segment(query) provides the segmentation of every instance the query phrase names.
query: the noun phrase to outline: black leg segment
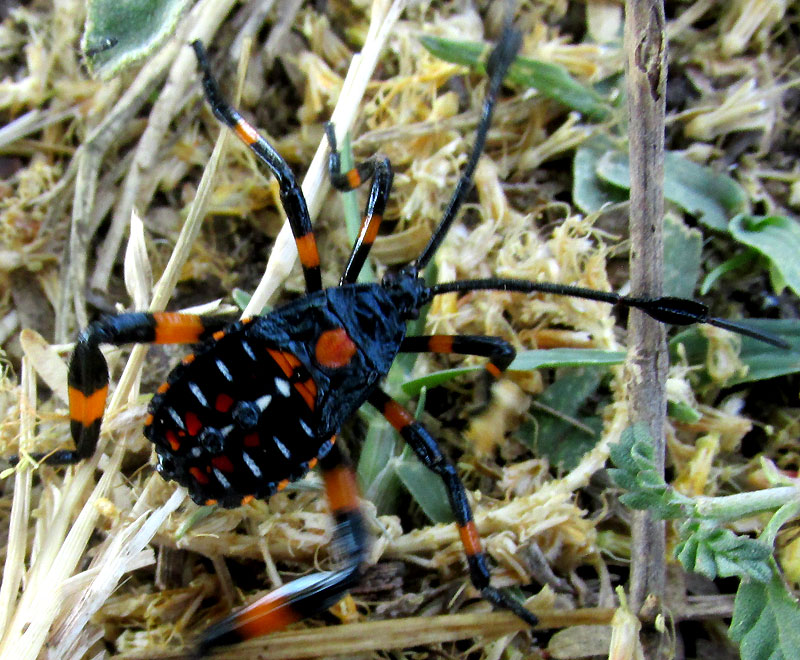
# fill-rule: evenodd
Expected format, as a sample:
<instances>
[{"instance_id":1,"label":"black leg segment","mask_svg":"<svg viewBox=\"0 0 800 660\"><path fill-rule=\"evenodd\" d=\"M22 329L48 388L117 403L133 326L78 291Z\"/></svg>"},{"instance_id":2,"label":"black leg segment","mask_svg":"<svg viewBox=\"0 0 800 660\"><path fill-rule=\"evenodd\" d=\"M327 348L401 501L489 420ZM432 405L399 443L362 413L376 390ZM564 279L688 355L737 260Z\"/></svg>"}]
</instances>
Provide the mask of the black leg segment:
<instances>
[{"instance_id":1,"label":"black leg segment","mask_svg":"<svg viewBox=\"0 0 800 660\"><path fill-rule=\"evenodd\" d=\"M485 368L488 373L495 378L499 377L501 373L506 370L516 356L516 350L504 339L497 337L474 335L422 335L403 338L400 351L417 353L428 352L439 354L459 354L480 356L490 358Z\"/></svg>"},{"instance_id":2,"label":"black leg segment","mask_svg":"<svg viewBox=\"0 0 800 660\"><path fill-rule=\"evenodd\" d=\"M31 454L34 460L58 465L73 464L93 455L98 441L108 390L109 377L107 363L99 348L101 344L120 345L135 343L158 343L165 344L202 342L233 321L229 316L203 316L168 312L154 313L141 312L104 317L92 324L80 334L70 360L68 375L68 388L71 432L75 445L75 450L61 450L47 454ZM12 464L18 463L18 457L11 457Z\"/></svg>"},{"instance_id":3,"label":"black leg segment","mask_svg":"<svg viewBox=\"0 0 800 660\"><path fill-rule=\"evenodd\" d=\"M192 43L203 77L203 86L207 100L217 118L233 130L237 137L254 152L257 157L272 171L279 184L281 200L295 239L308 293L322 289L319 256L308 210L301 188L286 161L241 115L238 111L225 101L211 72L206 53L202 43L198 40Z\"/></svg>"},{"instance_id":4,"label":"black leg segment","mask_svg":"<svg viewBox=\"0 0 800 660\"><path fill-rule=\"evenodd\" d=\"M338 190L345 191L353 190L371 178L372 182L368 200L366 204L359 234L352 250L340 282L342 284L355 282L365 262L383 219L393 180L393 171L388 158L375 157L357 165L345 173L341 173L341 159L337 147L333 125L329 122L326 126L326 132L331 149L329 160L329 173L332 185Z\"/></svg>"},{"instance_id":5,"label":"black leg segment","mask_svg":"<svg viewBox=\"0 0 800 660\"><path fill-rule=\"evenodd\" d=\"M480 590L485 599L497 606L509 610L532 627L538 623L537 618L512 597L490 585L490 574L485 556L464 487L456 472L455 468L442 452L436 441L426 428L414 419L411 414L381 390L376 390L370 396L368 400L387 420L396 429L426 467L441 478L445 486L467 559L471 580L475 587Z\"/></svg>"}]
</instances>

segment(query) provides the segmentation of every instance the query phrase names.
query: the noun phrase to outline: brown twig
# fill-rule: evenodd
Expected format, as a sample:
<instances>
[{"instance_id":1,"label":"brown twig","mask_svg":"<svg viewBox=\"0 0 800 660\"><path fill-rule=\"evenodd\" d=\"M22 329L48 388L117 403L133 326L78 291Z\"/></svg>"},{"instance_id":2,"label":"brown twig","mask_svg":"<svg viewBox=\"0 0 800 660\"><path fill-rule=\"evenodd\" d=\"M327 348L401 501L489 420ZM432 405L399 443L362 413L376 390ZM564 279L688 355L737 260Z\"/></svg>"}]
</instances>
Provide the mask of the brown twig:
<instances>
[{"instance_id":1,"label":"brown twig","mask_svg":"<svg viewBox=\"0 0 800 660\"><path fill-rule=\"evenodd\" d=\"M350 654L443 643L482 636L495 638L525 629L525 624L513 615L505 612L483 612L477 613L410 618L349 624L335 627L280 632L249 642L237 645L232 655L222 651L218 657L235 657L241 660L254 660L267 657L272 660L310 658ZM615 610L610 608L587 608L568 611L552 610L535 613L541 622L537 629L563 628L578 625L606 625L610 623ZM186 651L166 651L162 654L150 650L145 653L132 653L116 656L120 660L175 660L186 657Z\"/></svg>"},{"instance_id":2,"label":"brown twig","mask_svg":"<svg viewBox=\"0 0 800 660\"><path fill-rule=\"evenodd\" d=\"M666 65L665 22L663 0L627 0L625 15L625 39L630 148L629 157L630 166L631 286L633 295L661 295L663 283L663 166ZM664 385L668 368L664 329L660 324L639 313L631 313L629 328L629 357L626 365L631 422L646 424L655 442L656 465L664 472L666 402ZM636 612L655 597L652 616L659 611L665 588L665 541L664 522L656 519L645 511L634 515L630 596L631 608ZM659 639L643 640L648 650L648 657L658 657Z\"/></svg>"}]
</instances>

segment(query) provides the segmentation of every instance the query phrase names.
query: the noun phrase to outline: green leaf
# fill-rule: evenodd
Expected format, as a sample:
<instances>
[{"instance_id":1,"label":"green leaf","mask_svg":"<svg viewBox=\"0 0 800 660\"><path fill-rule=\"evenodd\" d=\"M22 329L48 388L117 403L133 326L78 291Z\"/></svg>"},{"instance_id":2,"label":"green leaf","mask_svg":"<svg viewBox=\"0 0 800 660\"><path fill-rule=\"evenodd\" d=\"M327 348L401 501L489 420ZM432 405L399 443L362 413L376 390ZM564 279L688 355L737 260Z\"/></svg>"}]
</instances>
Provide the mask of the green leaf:
<instances>
[{"instance_id":1,"label":"green leaf","mask_svg":"<svg viewBox=\"0 0 800 660\"><path fill-rule=\"evenodd\" d=\"M625 358L625 352L596 349L537 349L520 352L509 367L508 371L526 371L549 367L569 367L608 365L621 364ZM470 366L438 371L406 382L401 385L402 391L409 396L416 396L423 387L433 388L463 375L483 370L483 365Z\"/></svg>"},{"instance_id":2,"label":"green leaf","mask_svg":"<svg viewBox=\"0 0 800 660\"><path fill-rule=\"evenodd\" d=\"M536 399L536 404L530 411L533 419L522 426L516 435L538 455L545 457L553 464L565 470L570 470L577 465L583 455L594 447L602 431L602 419L595 416L579 416L578 412L596 391L604 375L604 371L597 368L568 369Z\"/></svg>"},{"instance_id":3,"label":"green leaf","mask_svg":"<svg viewBox=\"0 0 800 660\"><path fill-rule=\"evenodd\" d=\"M762 531L759 537L760 540L771 547L774 547L776 537L780 529L789 522L796 519L800 511L800 500L793 498L781 506L774 514ZM787 480L787 485L791 485L791 481ZM762 460L762 465L768 461Z\"/></svg>"},{"instance_id":4,"label":"green leaf","mask_svg":"<svg viewBox=\"0 0 800 660\"><path fill-rule=\"evenodd\" d=\"M404 382L401 386L402 392L410 397L417 396L423 388L433 388L457 378L463 375L472 373L482 370L482 366L473 366L456 368L438 371L430 374Z\"/></svg>"},{"instance_id":5,"label":"green leaf","mask_svg":"<svg viewBox=\"0 0 800 660\"><path fill-rule=\"evenodd\" d=\"M792 660L797 657L800 646L800 613L797 602L787 591L773 563L771 579L767 582L761 582L754 580L742 580L736 595L731 626L729 632L731 639L739 644L742 660Z\"/></svg>"},{"instance_id":6,"label":"green leaf","mask_svg":"<svg viewBox=\"0 0 800 660\"><path fill-rule=\"evenodd\" d=\"M237 287L236 287L231 291L231 296L235 305L242 311L246 308L252 298L251 294Z\"/></svg>"},{"instance_id":7,"label":"green leaf","mask_svg":"<svg viewBox=\"0 0 800 660\"><path fill-rule=\"evenodd\" d=\"M732 178L716 172L710 168L696 164L673 152L665 152L664 197L679 206L688 213L710 228L720 231L728 230L729 219L735 215L748 211L748 199L746 193ZM608 151L597 162L597 175L606 182L625 189L630 189L630 174L627 154L617 151Z\"/></svg>"},{"instance_id":8,"label":"green leaf","mask_svg":"<svg viewBox=\"0 0 800 660\"><path fill-rule=\"evenodd\" d=\"M665 295L689 298L694 294L700 275L702 260L702 233L696 229L690 228L680 219L671 214L666 214L664 221L664 276L663 291Z\"/></svg>"},{"instance_id":9,"label":"green leaf","mask_svg":"<svg viewBox=\"0 0 800 660\"><path fill-rule=\"evenodd\" d=\"M790 350L782 349L748 337L742 337L740 359L747 368L746 374L735 376L724 384L727 386L758 381L794 373L800 372L800 321L793 319L782 320L764 319L747 319L747 325L757 330L769 333L790 343ZM696 326L678 334L669 343L673 359L677 359L678 355L677 349L681 343L684 347L684 351L690 365L705 365L709 342Z\"/></svg>"},{"instance_id":10,"label":"green leaf","mask_svg":"<svg viewBox=\"0 0 800 660\"><path fill-rule=\"evenodd\" d=\"M800 236L800 223L790 218L782 216L755 216L739 214L730 221L729 230L737 240L753 248L766 257L780 276L780 280L796 294L800 294Z\"/></svg>"},{"instance_id":11,"label":"green leaf","mask_svg":"<svg viewBox=\"0 0 800 660\"><path fill-rule=\"evenodd\" d=\"M611 184L601 179L597 174L598 162L604 154L614 149L612 143L604 137L596 136L587 141L576 151L573 163L573 180L572 193L573 201L577 207L586 213L592 213L600 211L605 204L619 204L628 200L628 194L627 190Z\"/></svg>"},{"instance_id":12,"label":"green leaf","mask_svg":"<svg viewBox=\"0 0 800 660\"><path fill-rule=\"evenodd\" d=\"M727 229L729 217L748 210L749 204L746 192L735 180L728 176L715 171L710 167L699 165L674 152L665 152L665 169L664 192L665 198L676 204L709 228L723 231Z\"/></svg>"},{"instance_id":13,"label":"green leaf","mask_svg":"<svg viewBox=\"0 0 800 660\"><path fill-rule=\"evenodd\" d=\"M597 93L576 81L563 66L519 56L509 72L509 79L515 83L528 88L534 88L544 96L556 101L569 108L578 111L592 121L602 121L610 115L610 107Z\"/></svg>"},{"instance_id":14,"label":"green leaf","mask_svg":"<svg viewBox=\"0 0 800 660\"><path fill-rule=\"evenodd\" d=\"M395 431L381 415L363 412L368 419L368 424L357 467L357 473L362 492L366 498L375 504L379 515L395 513L397 501L401 491L401 483L394 469L392 462L399 453L398 444L398 437Z\"/></svg>"},{"instance_id":15,"label":"green leaf","mask_svg":"<svg viewBox=\"0 0 800 660\"><path fill-rule=\"evenodd\" d=\"M175 533L175 538L179 540L181 539L198 524L215 513L220 507L215 504L213 505L203 505L199 506L185 518Z\"/></svg>"},{"instance_id":16,"label":"green leaf","mask_svg":"<svg viewBox=\"0 0 800 660\"><path fill-rule=\"evenodd\" d=\"M713 521L692 519L681 525L680 532L682 540L675 548L675 555L686 570L702 574L710 579L721 577L747 577L763 582L770 581L772 570L770 566L771 547L761 541L744 536L739 536Z\"/></svg>"},{"instance_id":17,"label":"green leaf","mask_svg":"<svg viewBox=\"0 0 800 660\"><path fill-rule=\"evenodd\" d=\"M539 349L520 352L509 367L509 371L527 371L541 368L552 367L556 368L564 367L610 366L623 363L627 354L623 351L614 351L598 349L579 349L561 348L559 349Z\"/></svg>"},{"instance_id":18,"label":"green leaf","mask_svg":"<svg viewBox=\"0 0 800 660\"><path fill-rule=\"evenodd\" d=\"M483 56L488 54L489 48L487 44L476 42L451 40L424 34L420 39L421 44L434 56L445 61L466 66L485 73L485 65L483 61Z\"/></svg>"},{"instance_id":19,"label":"green leaf","mask_svg":"<svg viewBox=\"0 0 800 660\"><path fill-rule=\"evenodd\" d=\"M139 0L135 2L114 0L91 0L88 4L87 17L81 45L91 73L104 79L110 78L124 68L148 56L173 34L178 21L186 7L190 4L189 0Z\"/></svg>"},{"instance_id":20,"label":"green leaf","mask_svg":"<svg viewBox=\"0 0 800 660\"><path fill-rule=\"evenodd\" d=\"M635 481L632 487L632 492L626 493L619 497L620 501L626 506L631 509L638 510L652 510L654 511L660 507L659 498L648 492L634 492L638 485ZM617 474L613 474L612 477L617 482ZM662 518L662 516L657 516Z\"/></svg>"},{"instance_id":21,"label":"green leaf","mask_svg":"<svg viewBox=\"0 0 800 660\"><path fill-rule=\"evenodd\" d=\"M723 262L709 272L704 279L700 288L700 294L705 295L712 289L717 280L721 279L725 275L734 270L745 266L757 259L757 254L752 250L744 250Z\"/></svg>"},{"instance_id":22,"label":"green leaf","mask_svg":"<svg viewBox=\"0 0 800 660\"><path fill-rule=\"evenodd\" d=\"M691 499L682 495L667 485L655 466L653 442L645 424L636 424L623 431L619 442L610 446L610 457L616 468L609 469L609 474L618 486L629 491L620 497L620 501L631 508L650 511L656 516L663 519L684 517L691 514L693 503Z\"/></svg>"},{"instance_id":23,"label":"green leaf","mask_svg":"<svg viewBox=\"0 0 800 660\"><path fill-rule=\"evenodd\" d=\"M667 407L668 416L673 419L682 423L693 424L697 422L702 418L702 414L697 410L686 403L678 402L668 401L668 409Z\"/></svg>"},{"instance_id":24,"label":"green leaf","mask_svg":"<svg viewBox=\"0 0 800 660\"><path fill-rule=\"evenodd\" d=\"M518 56L510 68L507 79L518 85L528 88L534 88L541 94L583 114L592 120L601 121L610 114L610 107L599 94L575 80L563 66L551 63ZM428 35L420 37L421 44L433 55L446 61L467 66L478 71L485 72L484 56L488 53L488 46L483 43L449 40Z\"/></svg>"},{"instance_id":25,"label":"green leaf","mask_svg":"<svg viewBox=\"0 0 800 660\"><path fill-rule=\"evenodd\" d=\"M418 504L429 519L435 523L446 523L453 522L453 512L449 505L449 498L445 487L441 479L426 467L422 463L408 446L403 451L401 457L393 460L393 469L409 493Z\"/></svg>"}]
</instances>

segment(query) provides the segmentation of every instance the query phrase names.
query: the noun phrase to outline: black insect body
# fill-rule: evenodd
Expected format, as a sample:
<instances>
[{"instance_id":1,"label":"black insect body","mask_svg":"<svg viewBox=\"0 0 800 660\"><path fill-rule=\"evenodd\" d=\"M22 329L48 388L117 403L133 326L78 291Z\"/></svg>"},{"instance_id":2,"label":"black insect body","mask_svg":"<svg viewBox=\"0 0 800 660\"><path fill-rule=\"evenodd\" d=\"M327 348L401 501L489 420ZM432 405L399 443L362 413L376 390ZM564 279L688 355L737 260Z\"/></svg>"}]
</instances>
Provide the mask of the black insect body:
<instances>
[{"instance_id":1,"label":"black insect body","mask_svg":"<svg viewBox=\"0 0 800 660\"><path fill-rule=\"evenodd\" d=\"M407 307L412 298L408 291L374 285L350 284L310 294L265 316L234 323L221 330L172 372L167 385L152 398L145 434L154 444L159 456L158 472L186 486L195 502L237 507L248 498L266 499L289 482L299 478L332 448L331 439L342 425L359 408L389 370L405 335L405 321L417 307Z\"/></svg>"},{"instance_id":2,"label":"black insect body","mask_svg":"<svg viewBox=\"0 0 800 660\"><path fill-rule=\"evenodd\" d=\"M463 484L430 433L379 387L398 352L460 353L486 357L488 373L497 376L510 365L516 351L505 341L496 337L431 335L406 337L405 323L436 295L485 289L577 296L640 309L661 321L679 324L709 322L781 346L783 342L722 319L710 318L704 304L677 298L636 298L569 286L495 278L426 285L418 275L430 261L471 189L473 173L484 145L499 87L519 48L520 34L507 29L487 61L489 82L473 149L443 217L422 254L402 271L377 284L355 284L378 230L393 180L390 161L375 157L342 174L332 129L327 130L331 145L330 174L334 187L346 191L372 180L361 230L338 287L322 290L319 258L304 196L285 160L221 96L200 42L192 44L202 71L205 94L216 116L249 146L278 179L282 201L295 238L308 295L265 316L231 323L227 317L161 313L132 313L102 318L80 334L69 368L70 417L76 448L33 457L49 463L69 464L91 455L97 445L108 386L108 369L99 348L100 344L155 343L186 343L198 345L169 376L151 401L144 433L157 447L159 473L186 486L196 502L235 507L254 498L265 499L318 464L335 522L334 541L346 563L335 571L314 574L289 583L202 634L198 656L212 647L260 635L330 607L360 578L367 544L353 471L334 440L340 426L365 402L371 403L398 431L425 465L443 480L464 547L472 582L493 605L508 609L532 626L537 618L506 593L490 585L490 574Z\"/></svg>"}]
</instances>

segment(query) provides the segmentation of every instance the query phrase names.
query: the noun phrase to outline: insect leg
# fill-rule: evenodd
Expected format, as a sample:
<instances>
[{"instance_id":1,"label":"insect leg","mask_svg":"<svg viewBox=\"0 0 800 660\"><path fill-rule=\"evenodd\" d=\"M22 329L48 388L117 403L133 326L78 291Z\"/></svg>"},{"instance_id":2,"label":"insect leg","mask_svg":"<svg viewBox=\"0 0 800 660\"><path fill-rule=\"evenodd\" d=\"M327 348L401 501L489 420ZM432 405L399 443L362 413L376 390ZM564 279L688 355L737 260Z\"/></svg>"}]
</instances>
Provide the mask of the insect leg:
<instances>
[{"instance_id":1,"label":"insect leg","mask_svg":"<svg viewBox=\"0 0 800 660\"><path fill-rule=\"evenodd\" d=\"M474 335L421 335L404 338L401 344L400 351L417 353L428 352L439 354L456 354L473 355L490 358L485 367L486 371L494 378L499 377L501 372L506 370L516 355L516 350L504 339L497 337Z\"/></svg>"},{"instance_id":2,"label":"insect leg","mask_svg":"<svg viewBox=\"0 0 800 660\"><path fill-rule=\"evenodd\" d=\"M318 573L299 578L271 592L263 598L211 627L203 633L197 648L196 657L202 657L211 649L220 645L234 644L281 629L289 624L330 608L351 588L360 581L366 546L366 533L359 508L356 478L350 465L335 443L329 453L319 460L330 508L335 520L333 544L336 555L344 560L343 567L335 571Z\"/></svg>"},{"instance_id":3,"label":"insect leg","mask_svg":"<svg viewBox=\"0 0 800 660\"><path fill-rule=\"evenodd\" d=\"M216 117L233 130L237 137L254 152L257 157L272 171L279 184L281 201L294 236L308 292L318 291L322 289L319 256L307 205L300 186L285 160L254 127L245 120L238 111L225 101L211 72L206 53L201 41L197 40L192 43L202 74L205 96Z\"/></svg>"},{"instance_id":4,"label":"insect leg","mask_svg":"<svg viewBox=\"0 0 800 660\"><path fill-rule=\"evenodd\" d=\"M494 605L509 610L531 626L535 626L539 620L534 615L508 594L490 585L490 573L463 484L459 478L453 465L442 452L436 441L427 429L413 418L411 414L381 390L375 390L370 396L368 400L394 427L427 468L443 479L468 562L471 581L481 592L485 599Z\"/></svg>"},{"instance_id":5,"label":"insect leg","mask_svg":"<svg viewBox=\"0 0 800 660\"><path fill-rule=\"evenodd\" d=\"M130 313L104 317L93 323L80 334L70 360L68 375L68 389L72 438L75 443L75 450L61 450L46 454L31 454L32 459L50 464L74 464L92 455L97 445L108 389L109 378L107 363L99 348L101 344L121 345L131 343L196 343L211 337L214 332L230 324L231 316L205 316L167 312L154 313ZM15 456L10 459L14 465L19 459Z\"/></svg>"},{"instance_id":6,"label":"insect leg","mask_svg":"<svg viewBox=\"0 0 800 660\"><path fill-rule=\"evenodd\" d=\"M333 187L341 191L353 190L371 178L372 182L359 233L352 250L340 282L342 284L355 282L365 262L379 229L391 189L393 178L393 171L388 158L371 158L357 165L345 173L340 172L341 164L340 153L338 152L333 125L329 121L326 125L326 132L331 149L329 160L329 174Z\"/></svg>"}]
</instances>

